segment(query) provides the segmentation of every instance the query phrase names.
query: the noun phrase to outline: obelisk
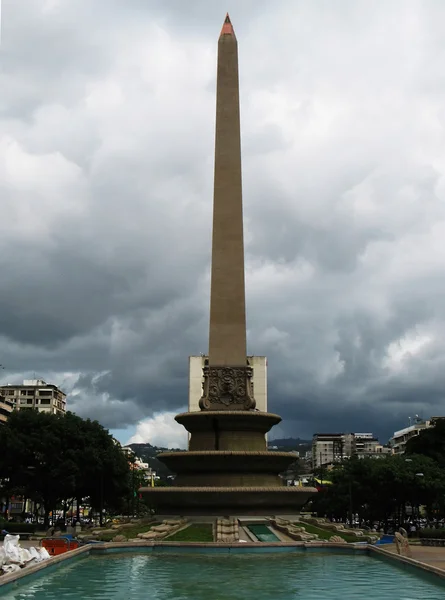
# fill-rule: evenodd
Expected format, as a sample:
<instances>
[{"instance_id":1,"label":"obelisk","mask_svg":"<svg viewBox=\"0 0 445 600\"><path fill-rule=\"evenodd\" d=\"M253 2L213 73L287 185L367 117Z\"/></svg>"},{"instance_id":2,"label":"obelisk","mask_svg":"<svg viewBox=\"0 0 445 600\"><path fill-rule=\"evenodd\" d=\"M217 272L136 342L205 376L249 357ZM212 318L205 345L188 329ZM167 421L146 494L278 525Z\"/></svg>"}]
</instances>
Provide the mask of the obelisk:
<instances>
[{"instance_id":1,"label":"obelisk","mask_svg":"<svg viewBox=\"0 0 445 600\"><path fill-rule=\"evenodd\" d=\"M251 383L252 370L247 364L243 221L241 155L238 58L237 39L228 13L221 31L218 43L215 155L211 283L209 349L209 361L204 370L204 393L200 403L201 409L224 410L244 410L255 408Z\"/></svg>"},{"instance_id":2,"label":"obelisk","mask_svg":"<svg viewBox=\"0 0 445 600\"><path fill-rule=\"evenodd\" d=\"M217 99L211 294L210 327L210 349L208 363L204 367L204 387L199 410L176 415L175 420L185 427L190 436L188 451L163 452L158 458L175 474L174 484L166 487L149 487L141 488L150 506L155 507L158 515L183 516L197 516L292 515L317 491L313 488L284 485L280 475L296 459L292 453L271 451L267 450L266 435L281 419L279 415L255 410L251 379L252 371L246 357L246 317L245 306L239 96L237 43L230 19L227 14L218 42Z\"/></svg>"}]
</instances>

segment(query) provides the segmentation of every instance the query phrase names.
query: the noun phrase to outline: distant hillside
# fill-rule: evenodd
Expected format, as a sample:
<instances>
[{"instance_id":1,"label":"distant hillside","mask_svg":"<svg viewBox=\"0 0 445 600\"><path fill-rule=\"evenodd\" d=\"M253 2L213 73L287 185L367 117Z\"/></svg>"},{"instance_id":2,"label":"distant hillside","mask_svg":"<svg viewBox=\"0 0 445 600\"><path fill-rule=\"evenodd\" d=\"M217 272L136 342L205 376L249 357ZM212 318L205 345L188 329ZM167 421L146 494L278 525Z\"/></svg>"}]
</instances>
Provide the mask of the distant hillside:
<instances>
[{"instance_id":1,"label":"distant hillside","mask_svg":"<svg viewBox=\"0 0 445 600\"><path fill-rule=\"evenodd\" d=\"M148 443L134 443L127 446L132 449L136 456L143 461L148 463L153 470L164 480L173 473L157 458L157 455L162 452L167 450L167 448L159 448Z\"/></svg>"},{"instance_id":2,"label":"distant hillside","mask_svg":"<svg viewBox=\"0 0 445 600\"><path fill-rule=\"evenodd\" d=\"M138 457L143 458L143 455L154 455L156 450L156 448L150 444L148 443L132 443L134 444L129 444L127 447L131 448L135 453Z\"/></svg>"}]
</instances>

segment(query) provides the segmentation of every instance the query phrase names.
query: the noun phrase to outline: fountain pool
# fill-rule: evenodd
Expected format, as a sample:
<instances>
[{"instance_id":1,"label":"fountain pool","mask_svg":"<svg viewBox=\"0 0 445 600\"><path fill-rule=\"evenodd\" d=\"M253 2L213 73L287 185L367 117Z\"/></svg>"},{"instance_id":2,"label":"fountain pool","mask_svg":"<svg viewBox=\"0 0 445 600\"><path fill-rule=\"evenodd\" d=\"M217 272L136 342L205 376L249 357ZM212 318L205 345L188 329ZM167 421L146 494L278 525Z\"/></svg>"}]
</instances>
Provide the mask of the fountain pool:
<instances>
[{"instance_id":1,"label":"fountain pool","mask_svg":"<svg viewBox=\"0 0 445 600\"><path fill-rule=\"evenodd\" d=\"M48 574L0 592L0 598L7 600L143 600L151 599L164 600L252 600L346 600L375 597L381 600L443 600L445 589L441 583L399 568L390 563L368 556L320 553L210 555L212 554L116 554L90 557L75 561Z\"/></svg>"}]
</instances>

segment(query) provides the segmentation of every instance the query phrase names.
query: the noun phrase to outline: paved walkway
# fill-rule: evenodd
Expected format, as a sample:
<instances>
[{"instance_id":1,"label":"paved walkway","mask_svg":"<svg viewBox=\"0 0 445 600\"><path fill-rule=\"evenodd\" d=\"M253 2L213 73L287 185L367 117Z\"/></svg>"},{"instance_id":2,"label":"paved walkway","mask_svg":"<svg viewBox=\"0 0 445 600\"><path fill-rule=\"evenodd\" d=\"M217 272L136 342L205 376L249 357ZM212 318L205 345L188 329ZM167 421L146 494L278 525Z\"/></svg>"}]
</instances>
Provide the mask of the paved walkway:
<instances>
[{"instance_id":1,"label":"paved walkway","mask_svg":"<svg viewBox=\"0 0 445 600\"><path fill-rule=\"evenodd\" d=\"M410 545L413 559L426 564L445 570L445 547L435 547ZM386 545L380 547L393 553L397 553L395 544L390 544Z\"/></svg>"}]
</instances>

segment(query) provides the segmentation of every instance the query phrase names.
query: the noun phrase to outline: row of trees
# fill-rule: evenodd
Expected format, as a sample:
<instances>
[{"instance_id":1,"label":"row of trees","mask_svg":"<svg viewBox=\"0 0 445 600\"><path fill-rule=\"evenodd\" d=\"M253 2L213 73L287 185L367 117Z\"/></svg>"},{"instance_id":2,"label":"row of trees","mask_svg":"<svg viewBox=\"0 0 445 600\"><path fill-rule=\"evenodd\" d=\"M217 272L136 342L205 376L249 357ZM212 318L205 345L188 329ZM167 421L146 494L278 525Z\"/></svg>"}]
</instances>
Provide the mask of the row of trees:
<instances>
[{"instance_id":1,"label":"row of trees","mask_svg":"<svg viewBox=\"0 0 445 600\"><path fill-rule=\"evenodd\" d=\"M123 512L134 487L134 474L128 460L110 434L97 421L85 420L71 413L63 415L53 415L30 410L12 413L5 425L0 428L0 499L4 498L3 507L6 515L11 497L18 496L32 500L37 510L43 511L45 527L49 525L49 514L57 508L66 515L76 500L78 519L81 504L86 500L91 508L99 513L102 520L103 510Z\"/></svg>"},{"instance_id":2,"label":"row of trees","mask_svg":"<svg viewBox=\"0 0 445 600\"><path fill-rule=\"evenodd\" d=\"M361 522L380 522L386 529L389 523L396 527L405 523L407 513L415 518L419 516L419 507L423 505L430 520L445 517L445 421L438 421L434 428L428 429L408 442L405 454L389 456L382 458L349 459L338 465L328 475L325 470L323 476L329 478L331 484L323 486L321 491L312 502L312 509L331 518L346 520L351 519L351 515L358 514Z\"/></svg>"}]
</instances>

